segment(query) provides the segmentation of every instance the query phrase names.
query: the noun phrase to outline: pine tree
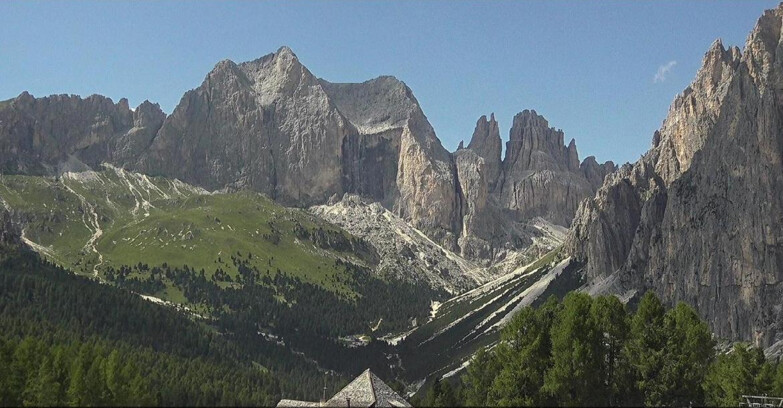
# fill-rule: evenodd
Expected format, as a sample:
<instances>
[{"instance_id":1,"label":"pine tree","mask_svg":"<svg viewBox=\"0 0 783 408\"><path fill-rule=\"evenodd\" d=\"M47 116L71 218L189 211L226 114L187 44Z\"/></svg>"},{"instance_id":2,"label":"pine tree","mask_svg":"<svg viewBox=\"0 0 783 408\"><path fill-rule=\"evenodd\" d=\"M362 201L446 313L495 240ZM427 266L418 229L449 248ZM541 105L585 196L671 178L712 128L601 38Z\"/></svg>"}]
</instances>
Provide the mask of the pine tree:
<instances>
[{"instance_id":1,"label":"pine tree","mask_svg":"<svg viewBox=\"0 0 783 408\"><path fill-rule=\"evenodd\" d=\"M636 312L631 321L631 331L629 340L625 349L625 356L632 365L636 383L636 388L639 392L639 396L631 396L631 403L635 405L662 406L663 402L659 376L663 368L665 348L667 339L664 330L664 320L665 310L659 299L653 292L649 291L642 298Z\"/></svg>"},{"instance_id":2,"label":"pine tree","mask_svg":"<svg viewBox=\"0 0 783 408\"><path fill-rule=\"evenodd\" d=\"M67 399L68 405L76 407L87 405L86 394L86 387L85 378L86 374L85 365L85 352L86 348L83 346L79 353L72 363L70 373L70 379L67 391Z\"/></svg>"},{"instance_id":3,"label":"pine tree","mask_svg":"<svg viewBox=\"0 0 783 408\"><path fill-rule=\"evenodd\" d=\"M0 406L9 406L13 405L14 399L12 395L12 385L11 381L12 373L7 372L0 376ZM6 342L4 339L0 338L0 367L5 367L9 372L12 368L12 354L14 346L12 342Z\"/></svg>"},{"instance_id":4,"label":"pine tree","mask_svg":"<svg viewBox=\"0 0 783 408\"><path fill-rule=\"evenodd\" d=\"M465 406L488 406L487 397L493 382L501 368L499 361L495 358L494 354L488 352L482 347L472 359L471 362L462 378L463 384Z\"/></svg>"},{"instance_id":5,"label":"pine tree","mask_svg":"<svg viewBox=\"0 0 783 408\"><path fill-rule=\"evenodd\" d=\"M775 395L783 396L783 361L778 360L776 371L773 387L773 391Z\"/></svg>"},{"instance_id":6,"label":"pine tree","mask_svg":"<svg viewBox=\"0 0 783 408\"><path fill-rule=\"evenodd\" d=\"M111 402L115 405L127 405L128 402L127 389L128 380L122 375L122 367L118 350L114 349L109 355L106 361L105 378L106 376L106 385L111 395Z\"/></svg>"},{"instance_id":7,"label":"pine tree","mask_svg":"<svg viewBox=\"0 0 783 408\"><path fill-rule=\"evenodd\" d=\"M668 311L664 318L664 327L667 338L664 353L663 366L658 381L663 405L675 406L700 405L704 404L704 393L701 385L704 381L709 365L714 357L714 343L711 332L705 322L702 321L691 307L683 303L679 303L675 308Z\"/></svg>"},{"instance_id":8,"label":"pine tree","mask_svg":"<svg viewBox=\"0 0 783 408\"><path fill-rule=\"evenodd\" d=\"M441 407L458 407L458 402L455 393L451 384L448 380L442 380L441 385L440 394L436 397L434 406Z\"/></svg>"},{"instance_id":9,"label":"pine tree","mask_svg":"<svg viewBox=\"0 0 783 408\"><path fill-rule=\"evenodd\" d=\"M551 329L553 366L545 375L544 390L554 397L557 404L567 406L599 405L606 402L606 391L603 386L601 376L597 374L601 371L602 361L600 334L591 313L592 299L588 294L573 292L564 297L563 307Z\"/></svg>"},{"instance_id":10,"label":"pine tree","mask_svg":"<svg viewBox=\"0 0 783 408\"><path fill-rule=\"evenodd\" d=\"M24 401L24 405L35 406L58 406L64 402L59 399L57 393L61 385L57 381L56 375L51 357L46 354L36 376L32 381L30 394L28 396L29 400Z\"/></svg>"},{"instance_id":11,"label":"pine tree","mask_svg":"<svg viewBox=\"0 0 783 408\"><path fill-rule=\"evenodd\" d=\"M708 405L719 406L737 405L741 400L741 395L756 395L775 394L774 385L775 370L773 365L765 359L761 349L749 347L745 344L739 343L734 346L730 353L719 355L710 366L704 381L703 387L705 394L705 401Z\"/></svg>"},{"instance_id":12,"label":"pine tree","mask_svg":"<svg viewBox=\"0 0 783 408\"><path fill-rule=\"evenodd\" d=\"M34 381L38 373L39 364L38 359L39 354L37 341L31 337L27 337L17 345L13 356L10 379L12 395L13 405L19 405L27 401L32 401L35 399L34 392Z\"/></svg>"},{"instance_id":13,"label":"pine tree","mask_svg":"<svg viewBox=\"0 0 783 408\"><path fill-rule=\"evenodd\" d=\"M605 402L608 406L621 405L629 401L623 401L622 396L627 395L633 386L630 375L630 366L622 351L625 346L629 336L629 318L624 306L616 296L601 296L594 300L591 310L591 314L596 323L601 339L601 346L602 362L600 372L603 384L606 389L607 400Z\"/></svg>"},{"instance_id":14,"label":"pine tree","mask_svg":"<svg viewBox=\"0 0 783 408\"><path fill-rule=\"evenodd\" d=\"M541 390L544 383L544 375L552 364L550 356L552 345L550 330L551 324L552 303L550 301L546 306L538 310L528 307L524 308L517 313L502 332L501 338L503 342L496 350L497 361L502 362L502 366L492 382L487 398L487 403L493 405L519 406L544 405L548 400Z\"/></svg>"}]
</instances>

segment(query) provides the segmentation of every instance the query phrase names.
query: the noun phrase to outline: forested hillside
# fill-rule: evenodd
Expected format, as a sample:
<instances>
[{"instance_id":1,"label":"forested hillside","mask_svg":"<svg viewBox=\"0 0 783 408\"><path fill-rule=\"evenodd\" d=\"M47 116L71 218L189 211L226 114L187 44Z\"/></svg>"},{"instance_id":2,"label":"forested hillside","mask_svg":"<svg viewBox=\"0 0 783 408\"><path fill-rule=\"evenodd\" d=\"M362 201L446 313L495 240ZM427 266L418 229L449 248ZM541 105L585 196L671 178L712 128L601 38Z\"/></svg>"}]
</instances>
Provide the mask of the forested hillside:
<instances>
[{"instance_id":1,"label":"forested hillside","mask_svg":"<svg viewBox=\"0 0 783 408\"><path fill-rule=\"evenodd\" d=\"M730 350L716 353L716 343L708 327L689 306L682 303L668 310L651 291L644 295L634 313L629 313L624 305L614 296L593 297L575 292L566 296L561 304L553 296L538 308L526 307L519 312L503 330L501 344L490 350L482 350L474 356L465 374L460 378L438 379L421 400L414 402L424 406L665 406L737 406L742 395L783 395L783 362L765 359L760 349L737 344Z\"/></svg>"},{"instance_id":2,"label":"forested hillside","mask_svg":"<svg viewBox=\"0 0 783 408\"><path fill-rule=\"evenodd\" d=\"M283 395L315 398L324 383L324 376L315 365L296 355L289 348L256 338L254 342L243 341L240 337L220 333L204 321L198 324L175 310L146 301L133 294L77 276L45 262L31 252L10 251L0 265L0 362L6 372L0 378L0 405L54 405L135 404L190 405L272 405ZM326 378L331 388L344 384L347 379L333 373Z\"/></svg>"}]
</instances>

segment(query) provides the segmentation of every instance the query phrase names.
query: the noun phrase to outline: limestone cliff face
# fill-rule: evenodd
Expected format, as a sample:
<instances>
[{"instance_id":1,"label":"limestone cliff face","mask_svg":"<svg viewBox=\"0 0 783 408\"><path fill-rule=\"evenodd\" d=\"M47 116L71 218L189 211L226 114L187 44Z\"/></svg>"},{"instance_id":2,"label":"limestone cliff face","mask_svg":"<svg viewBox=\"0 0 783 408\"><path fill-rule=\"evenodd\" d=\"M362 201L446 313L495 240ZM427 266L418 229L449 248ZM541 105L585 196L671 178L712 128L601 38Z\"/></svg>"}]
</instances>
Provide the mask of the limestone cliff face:
<instances>
[{"instance_id":1,"label":"limestone cliff face","mask_svg":"<svg viewBox=\"0 0 783 408\"><path fill-rule=\"evenodd\" d=\"M488 121L485 115L481 116L477 122L473 135L469 144L468 148L476 153L479 157L483 158L487 169L487 175L488 190L493 191L500 176L502 163L501 159L502 147L502 142L499 131L499 127L493 113Z\"/></svg>"},{"instance_id":2,"label":"limestone cliff face","mask_svg":"<svg viewBox=\"0 0 783 408\"><path fill-rule=\"evenodd\" d=\"M580 201L593 194L595 188L585 174L588 170L592 179L603 179L602 171L613 169L613 165L607 163L604 167L585 163L584 170L580 167L577 149L573 138L567 147L563 144L564 136L562 131L550 128L548 122L534 111L525 110L514 117L506 152L502 165L502 172L495 193L501 206L519 214L520 218L542 217L558 225L569 226Z\"/></svg>"},{"instance_id":3,"label":"limestone cliff face","mask_svg":"<svg viewBox=\"0 0 783 408\"><path fill-rule=\"evenodd\" d=\"M277 52L253 61L237 64L227 60L218 63L199 88L186 93L139 162L138 169L148 173L170 176L210 189L233 188L247 188L263 192L283 203L290 205L307 205L325 201L331 194L342 193L341 148L344 139L349 135L356 134L356 130L331 102L318 81L298 60L290 50L284 47Z\"/></svg>"},{"instance_id":4,"label":"limestone cliff face","mask_svg":"<svg viewBox=\"0 0 783 408\"><path fill-rule=\"evenodd\" d=\"M135 111L131 111L125 98L115 104L107 97L95 95L83 99L77 96L57 95L37 99L25 92L14 99L0 103L0 168L3 172L41 175L96 166L102 161L131 162L144 150L160 127L165 116L158 106L145 101Z\"/></svg>"},{"instance_id":5,"label":"limestone cliff face","mask_svg":"<svg viewBox=\"0 0 783 408\"><path fill-rule=\"evenodd\" d=\"M473 136L467 148L459 149L455 153L458 180L462 197L462 232L458 241L463 255L475 258L490 259L503 253L504 249L525 247L530 244L531 234L528 223L538 217L557 225L569 226L579 201L592 195L607 175L615 170L613 162L598 164L592 155L580 164L575 141L571 140L568 146L563 145L563 132L549 127L548 121L534 111L526 110L515 116L504 158L501 162L501 141L497 124L493 114L488 121L485 115L478 120Z\"/></svg>"},{"instance_id":6,"label":"limestone cliff face","mask_svg":"<svg viewBox=\"0 0 783 408\"><path fill-rule=\"evenodd\" d=\"M658 157L655 164L656 171L668 185L689 168L695 152L701 149L709 132L717 121L720 107L727 93L732 79L740 62L740 51L736 46L725 50L720 40L716 40L705 55L702 66L693 83L675 99L670 108L669 113L653 142Z\"/></svg>"},{"instance_id":7,"label":"limestone cliff face","mask_svg":"<svg viewBox=\"0 0 783 408\"><path fill-rule=\"evenodd\" d=\"M378 200L397 214L448 247L454 250L461 223L461 203L453 158L440 142L410 89L402 82L393 77L383 76L363 83L355 84L337 84L321 80L321 84L337 107L355 127L359 133L347 138L342 145L342 164L345 190Z\"/></svg>"},{"instance_id":8,"label":"limestone cliff face","mask_svg":"<svg viewBox=\"0 0 783 408\"><path fill-rule=\"evenodd\" d=\"M782 8L764 13L749 37L742 55L737 48L727 50L717 41L705 57L704 64L691 87L676 99L660 132L655 135L653 148L637 163L608 178L593 199L585 201L580 208L567 241L567 247L575 258L586 263L586 273L593 278L614 274L619 278L617 290L654 290L668 302L685 301L695 306L719 337L752 341L765 347L783 337L783 197L780 193L783 186L783 58L781 36Z\"/></svg>"},{"instance_id":9,"label":"limestone cliff face","mask_svg":"<svg viewBox=\"0 0 783 408\"><path fill-rule=\"evenodd\" d=\"M468 147L451 154L442 145L410 89L396 78L385 76L361 83L332 83L316 78L287 46L254 61L239 63L220 61L197 88L187 92L169 117L149 101L130 111L125 99L116 104L100 95L87 98L60 96L37 99L25 94L13 100L0 103L0 152L0 171L42 175L95 168L103 161L142 173L176 178L210 190L250 189L261 192L288 206L313 206L348 193L378 202L446 248L472 259L490 261L504 257L504 252L528 247L538 232L528 225L538 217L561 226L569 226L578 201L592 194L605 175L614 170L613 163L598 164L593 157L580 164L575 142L563 145L563 133L549 127L547 121L533 111L524 111L515 117L505 158L501 160L502 143L495 115L480 117Z\"/></svg>"}]
</instances>

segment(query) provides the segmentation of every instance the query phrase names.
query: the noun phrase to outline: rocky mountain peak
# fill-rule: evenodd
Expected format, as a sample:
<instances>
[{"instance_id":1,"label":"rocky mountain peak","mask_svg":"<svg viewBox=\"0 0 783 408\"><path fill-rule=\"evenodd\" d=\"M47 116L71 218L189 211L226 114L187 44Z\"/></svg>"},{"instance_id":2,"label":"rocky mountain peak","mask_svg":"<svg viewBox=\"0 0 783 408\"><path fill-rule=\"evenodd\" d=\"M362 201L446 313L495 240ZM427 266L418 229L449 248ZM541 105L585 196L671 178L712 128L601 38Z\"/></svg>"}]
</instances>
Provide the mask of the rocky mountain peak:
<instances>
[{"instance_id":1,"label":"rocky mountain peak","mask_svg":"<svg viewBox=\"0 0 783 408\"><path fill-rule=\"evenodd\" d=\"M741 54L737 47L726 49L718 38L704 55L702 65L693 81L672 103L660 130L653 137L653 145L656 149L652 153L656 170L667 184L673 181L689 168L693 156L702 146L718 117L720 109L731 82L739 67Z\"/></svg>"},{"instance_id":2,"label":"rocky mountain peak","mask_svg":"<svg viewBox=\"0 0 783 408\"><path fill-rule=\"evenodd\" d=\"M579 202L593 193L594 189L581 169L575 140L571 140L568 146L564 146L564 134L562 130L550 127L548 121L534 110L525 110L515 115L506 148L506 155L502 163L502 173L494 193L503 207L516 212L521 218L540 217L556 224L566 226L570 224ZM593 169L599 174L603 169L599 166ZM595 174L594 180L602 176Z\"/></svg>"},{"instance_id":3,"label":"rocky mountain peak","mask_svg":"<svg viewBox=\"0 0 783 408\"><path fill-rule=\"evenodd\" d=\"M412 92L405 83L392 76L382 76L360 83L332 83L322 79L318 81L338 108L362 134L375 134L384 132L394 129L401 129L412 115L421 111L419 104Z\"/></svg>"},{"instance_id":4,"label":"rocky mountain peak","mask_svg":"<svg viewBox=\"0 0 783 408\"><path fill-rule=\"evenodd\" d=\"M279 48L278 49L274 54L279 57L298 59L297 57L291 48L285 45L284 45Z\"/></svg>"},{"instance_id":5,"label":"rocky mountain peak","mask_svg":"<svg viewBox=\"0 0 783 408\"><path fill-rule=\"evenodd\" d=\"M779 55L778 51L781 46L781 27L783 23L783 3L774 9L766 11L759 19L756 25L746 41L743 62L747 67L750 77L761 91L766 91L768 86L780 86L783 81L779 75L774 76L775 66L783 55Z\"/></svg>"},{"instance_id":6,"label":"rocky mountain peak","mask_svg":"<svg viewBox=\"0 0 783 408\"><path fill-rule=\"evenodd\" d=\"M486 170L486 178L489 183L489 191L495 190L494 189L501 171L501 165L502 141L500 136L498 124L494 116L493 112L488 121L486 115L482 115L478 120L471 139L468 145L468 149L473 150L476 154L484 159Z\"/></svg>"},{"instance_id":7,"label":"rocky mountain peak","mask_svg":"<svg viewBox=\"0 0 783 408\"><path fill-rule=\"evenodd\" d=\"M568 159L569 155L568 149L564 144L564 134L561 130L550 127L548 121L542 116L537 114L535 110L525 110L515 115L507 144L506 156L503 163L504 169L507 173L514 168L521 170L560 170L572 168ZM576 148L574 144L573 148L574 152Z\"/></svg>"},{"instance_id":8,"label":"rocky mountain peak","mask_svg":"<svg viewBox=\"0 0 783 408\"><path fill-rule=\"evenodd\" d=\"M783 253L781 249L783 201L779 192L783 189L783 113L783 59L779 56L783 10L782 6L763 14L749 36L743 54L735 47L726 50L720 40L712 44L693 83L675 99L661 129L653 137L653 148L637 162L607 177L595 197L584 201L580 207L566 242L567 252L583 264L586 275L594 279L591 294L606 291L630 295L652 289L671 305L682 300L693 305L711 326L717 337L753 342L758 346L767 346L783 339L783 317L780 313L783 296Z\"/></svg>"},{"instance_id":9,"label":"rocky mountain peak","mask_svg":"<svg viewBox=\"0 0 783 408\"><path fill-rule=\"evenodd\" d=\"M159 129L166 117L166 114L161 109L159 104L145 100L133 111L134 123L134 127L151 127L151 128Z\"/></svg>"},{"instance_id":10,"label":"rocky mountain peak","mask_svg":"<svg viewBox=\"0 0 783 408\"><path fill-rule=\"evenodd\" d=\"M22 93L12 100L14 104L18 106L23 109L26 107L30 108L35 101L35 98L31 94L24 90Z\"/></svg>"}]
</instances>

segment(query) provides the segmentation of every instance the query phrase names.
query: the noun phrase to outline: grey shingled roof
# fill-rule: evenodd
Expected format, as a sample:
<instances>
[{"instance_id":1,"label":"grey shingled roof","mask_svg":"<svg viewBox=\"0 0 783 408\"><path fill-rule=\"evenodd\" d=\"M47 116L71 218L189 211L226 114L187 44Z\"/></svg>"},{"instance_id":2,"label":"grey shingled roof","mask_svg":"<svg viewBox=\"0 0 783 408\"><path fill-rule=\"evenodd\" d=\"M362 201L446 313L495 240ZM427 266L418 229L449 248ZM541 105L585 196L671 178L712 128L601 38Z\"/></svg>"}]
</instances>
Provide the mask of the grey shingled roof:
<instances>
[{"instance_id":1,"label":"grey shingled roof","mask_svg":"<svg viewBox=\"0 0 783 408\"><path fill-rule=\"evenodd\" d=\"M349 403L350 398L350 407L411 407L411 405L386 384L378 377L368 369L366 370L349 384L327 401L326 405L332 407L346 407Z\"/></svg>"},{"instance_id":2,"label":"grey shingled roof","mask_svg":"<svg viewBox=\"0 0 783 408\"><path fill-rule=\"evenodd\" d=\"M313 402L293 400L285 399L281 399L276 406L280 408L287 407L292 407L290 408L299 407L319 407L322 405L318 402Z\"/></svg>"},{"instance_id":3,"label":"grey shingled roof","mask_svg":"<svg viewBox=\"0 0 783 408\"><path fill-rule=\"evenodd\" d=\"M283 399L277 405L277 407L317 407L321 406L336 407L346 407L348 406L357 408L380 407L412 407L410 404L368 369L367 369L325 403L309 402Z\"/></svg>"}]
</instances>

